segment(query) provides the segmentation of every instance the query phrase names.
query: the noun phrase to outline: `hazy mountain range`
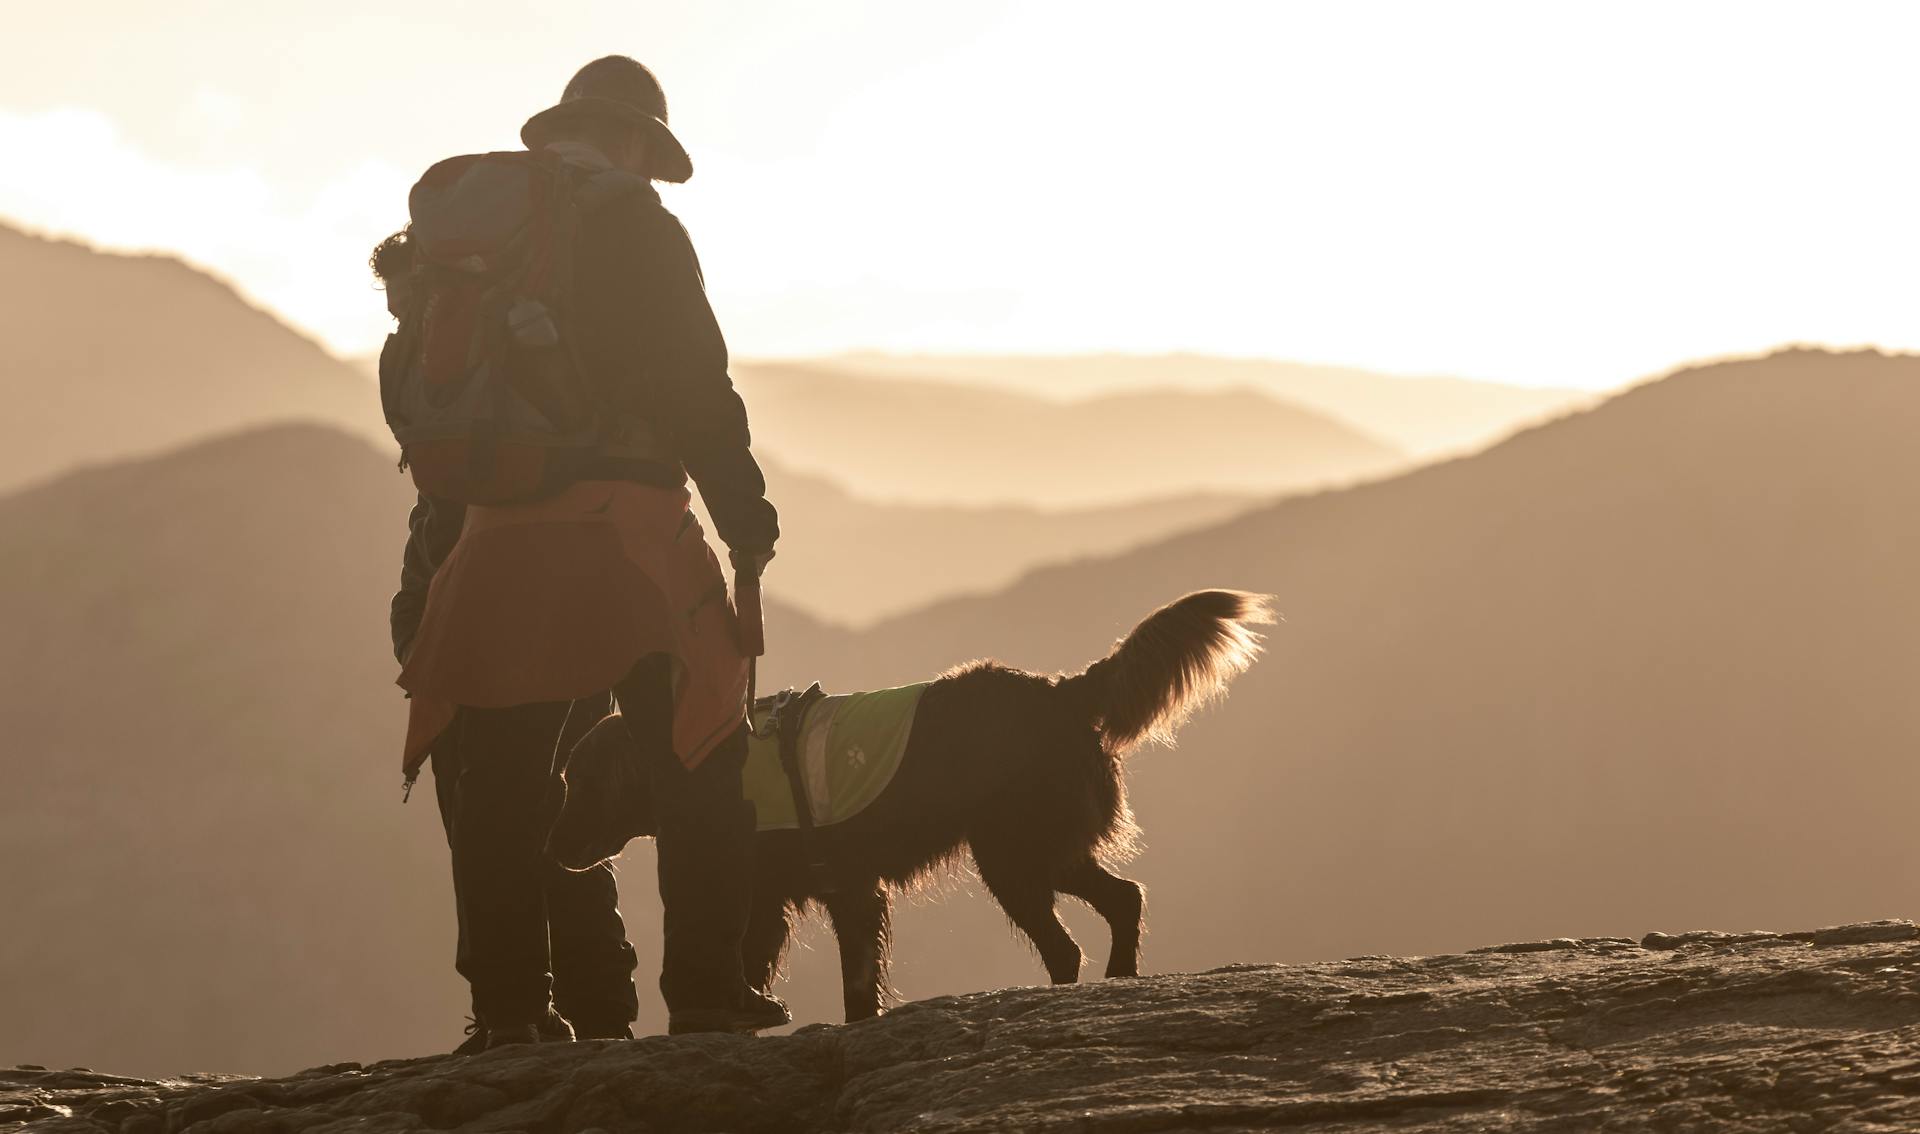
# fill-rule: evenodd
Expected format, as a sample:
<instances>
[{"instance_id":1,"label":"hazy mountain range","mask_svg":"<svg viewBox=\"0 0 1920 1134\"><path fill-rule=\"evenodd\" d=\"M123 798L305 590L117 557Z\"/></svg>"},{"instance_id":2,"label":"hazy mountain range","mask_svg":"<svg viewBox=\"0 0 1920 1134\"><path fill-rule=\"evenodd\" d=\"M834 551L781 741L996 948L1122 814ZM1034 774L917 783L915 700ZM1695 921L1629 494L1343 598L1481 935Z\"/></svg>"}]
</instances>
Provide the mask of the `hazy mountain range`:
<instances>
[{"instance_id":1,"label":"hazy mountain range","mask_svg":"<svg viewBox=\"0 0 1920 1134\"><path fill-rule=\"evenodd\" d=\"M1178 492L1277 492L1316 488L1396 470L1409 464L1406 453L1320 413L1249 391L1199 392L1160 390L1107 394L1069 402L957 383L850 376L822 363L736 366L736 381L752 410L756 444L798 471L829 476L868 496L889 500L986 504L1017 502L1053 507L1108 505Z\"/></svg>"},{"instance_id":2,"label":"hazy mountain range","mask_svg":"<svg viewBox=\"0 0 1920 1134\"><path fill-rule=\"evenodd\" d=\"M224 431L291 418L329 423L377 440L386 434L379 406L363 376L268 314L245 303L230 287L169 257L106 255L76 243L42 239L0 224L0 389L8 408L0 417L0 491L87 462L157 452Z\"/></svg>"},{"instance_id":3,"label":"hazy mountain range","mask_svg":"<svg viewBox=\"0 0 1920 1134\"><path fill-rule=\"evenodd\" d=\"M1361 488L1300 498L1125 554L1038 573L996 595L941 604L856 634L776 609L768 681L823 677L836 689L899 682L982 653L1034 668L1080 667L1152 606L1196 585L1242 586L1275 593L1286 616L1263 660L1220 708L1196 721L1179 752L1142 752L1130 767L1148 851L1129 870L1150 884L1149 968L1441 949L1484 941L1644 926L1821 924L1912 909L1920 899L1920 848L1910 836L1920 710L1913 697L1920 492L1920 360L1794 352L1676 375L1476 456ZM0 850L10 864L0 894L18 931L0 940L0 1059L152 1070L283 1070L331 1059L427 1051L456 1041L463 996L448 962L452 930L443 843L430 806L399 807L394 748L402 713L382 624L405 485L365 442L309 426L218 439L164 457L78 473L0 501L0 617L17 647L4 655L9 727ZM984 900L905 908L897 981L912 996L1040 979ZM831 1018L838 981L828 951L801 951L789 990L804 1018ZM646 969L657 954L655 903L645 847L629 854L627 914Z\"/></svg>"},{"instance_id":4,"label":"hazy mountain range","mask_svg":"<svg viewBox=\"0 0 1920 1134\"><path fill-rule=\"evenodd\" d=\"M1130 768L1148 850L1128 871L1150 884L1149 969L1453 948L1502 939L1701 925L1819 925L1910 911L1920 902L1920 852L1908 813L1919 785L1915 575L1920 566L1920 359L1793 351L1679 373L1471 456L1358 486L1257 505L1234 496L1074 513L874 504L812 479L804 455L769 460L795 536L775 567L813 613L776 603L765 685L822 678L837 690L906 682L988 653L1033 669L1079 668L1156 605L1199 585L1269 591L1285 615L1265 658L1175 752L1142 752ZM169 261L114 257L1 232L9 307L0 370L22 412L8 420L13 492L0 497L0 659L8 742L0 754L0 901L14 930L0 940L0 1060L146 1071L283 1071L330 1060L421 1053L456 1043L465 996L450 967L452 920L443 841L430 804L398 805L399 698L384 623L409 493L350 372L222 287ZM1091 446L1069 427L1096 419L1062 409L1060 446L954 408L1032 403L931 383L888 404L946 419L959 444L917 453L965 472L1063 456L1061 484L1144 483L1154 455L1139 446ZM1039 980L1040 972L984 900L904 907L895 979L910 996ZM795 370L742 374L756 403L802 415L802 390L870 390L875 380ZM788 990L804 1019L833 1019L839 978L829 949L800 950ZM628 922L646 974L659 950L647 847L627 856ZM1258 447L1217 414L1272 422L1272 399L1247 402L1181 401L1222 445ZM817 616L856 617L1002 582L853 631ZM816 420L867 429L866 396ZM278 413L328 424L259 426ZM1158 403L1169 436L1185 410ZM1012 578L1055 555L1079 559ZM1080 933L1096 958L1105 934Z\"/></svg>"},{"instance_id":5,"label":"hazy mountain range","mask_svg":"<svg viewBox=\"0 0 1920 1134\"><path fill-rule=\"evenodd\" d=\"M778 503L784 522L777 558L765 581L769 592L820 617L847 624L861 624L942 598L997 589L1035 566L1111 553L1186 529L1202 527L1259 505L1261 497L1202 493L1083 508L1042 509L1018 504L982 505L885 504L848 494L828 479L792 472L771 459L764 461L769 497Z\"/></svg>"},{"instance_id":6,"label":"hazy mountain range","mask_svg":"<svg viewBox=\"0 0 1920 1134\"><path fill-rule=\"evenodd\" d=\"M761 451L787 535L769 588L821 617L857 624L941 597L1003 585L1034 565L1116 550L1219 519L1260 501L1270 489L1398 465L1404 456L1268 398L1222 399L1165 392L1115 405L1068 409L1054 402L920 383L897 395L889 383L783 371L742 379L753 399ZM0 491L80 465L142 455L249 426L296 419L337 425L392 451L365 364L344 365L219 282L171 258L104 254L74 243L41 239L0 225L0 386L15 410L0 423ZM1117 464L1127 475L1102 486L1102 460L1084 439L1100 437L1138 449L1152 435L1158 449ZM1216 418L1231 413L1240 432L1255 424L1286 444L1222 449ZM964 421L972 423L956 454L930 439ZM881 499L865 499L838 486L862 477ZM850 454L842 467L818 467L820 453ZM1022 477L1054 488L1024 492Z\"/></svg>"},{"instance_id":7,"label":"hazy mountain range","mask_svg":"<svg viewBox=\"0 0 1920 1134\"><path fill-rule=\"evenodd\" d=\"M1411 454L1422 456L1478 447L1521 427L1594 402L1591 392L1554 386L1514 386L1448 377L1406 378L1354 368L1188 354L1154 356L1099 354L1062 356L910 355L851 353L823 361L835 371L854 376L918 379L989 386L1065 399L1113 392L1168 389L1259 392L1337 419Z\"/></svg>"},{"instance_id":8,"label":"hazy mountain range","mask_svg":"<svg viewBox=\"0 0 1920 1134\"><path fill-rule=\"evenodd\" d=\"M388 1052L422 1041L427 1018L461 1021L438 970L449 956L449 894L426 881L447 871L431 797L401 809L393 741L405 718L380 602L395 578L393 532L402 530L408 499L386 458L362 440L315 426L285 426L201 444L179 454L77 473L0 501L0 618L11 644L0 656L7 722L5 818L0 818L0 897L13 931L0 938L0 1059L31 1062L34 1049L59 1062L127 1068L292 1067L353 1042Z\"/></svg>"}]
</instances>

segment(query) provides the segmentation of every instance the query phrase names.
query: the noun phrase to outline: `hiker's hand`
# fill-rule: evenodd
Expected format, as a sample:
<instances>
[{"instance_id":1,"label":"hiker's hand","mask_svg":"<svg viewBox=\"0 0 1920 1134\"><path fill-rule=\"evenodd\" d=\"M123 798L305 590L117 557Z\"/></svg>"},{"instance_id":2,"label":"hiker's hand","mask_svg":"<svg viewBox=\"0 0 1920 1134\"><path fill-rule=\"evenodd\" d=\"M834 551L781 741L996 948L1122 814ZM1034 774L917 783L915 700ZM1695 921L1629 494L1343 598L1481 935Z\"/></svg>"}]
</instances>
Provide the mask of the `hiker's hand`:
<instances>
[{"instance_id":1,"label":"hiker's hand","mask_svg":"<svg viewBox=\"0 0 1920 1134\"><path fill-rule=\"evenodd\" d=\"M736 572L754 578L760 578L768 564L775 557L775 552L770 548L763 550L730 550L730 561Z\"/></svg>"}]
</instances>

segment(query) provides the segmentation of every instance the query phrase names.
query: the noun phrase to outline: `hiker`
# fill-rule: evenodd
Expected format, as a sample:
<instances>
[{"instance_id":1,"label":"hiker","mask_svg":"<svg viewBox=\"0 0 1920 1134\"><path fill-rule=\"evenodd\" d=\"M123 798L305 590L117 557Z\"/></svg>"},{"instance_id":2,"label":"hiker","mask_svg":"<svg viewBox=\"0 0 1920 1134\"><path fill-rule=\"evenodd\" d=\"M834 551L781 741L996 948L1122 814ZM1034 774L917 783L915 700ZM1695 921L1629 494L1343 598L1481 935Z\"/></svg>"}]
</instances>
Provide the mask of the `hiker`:
<instances>
[{"instance_id":1,"label":"hiker","mask_svg":"<svg viewBox=\"0 0 1920 1134\"><path fill-rule=\"evenodd\" d=\"M463 1051L561 1038L625 1036L638 1008L611 869L560 875L544 846L563 797L566 752L616 701L627 724L634 765L662 802L657 854L665 940L660 984L672 1032L749 1031L790 1021L785 1005L746 986L740 960L751 889L754 808L742 793L747 669L720 565L688 505L691 475L738 573L757 579L779 535L692 245L651 184L688 180L692 163L668 127L665 97L652 73L631 58L610 55L579 70L556 105L533 116L520 132L528 152L452 158L428 171L411 195L412 225L389 255L412 263L395 308L402 322L381 356L383 403L421 495L413 510L391 625L411 708L403 765L409 781L430 755L451 849L460 935L456 967L471 984L476 1032ZM498 224L503 199L532 203Z\"/></svg>"}]
</instances>

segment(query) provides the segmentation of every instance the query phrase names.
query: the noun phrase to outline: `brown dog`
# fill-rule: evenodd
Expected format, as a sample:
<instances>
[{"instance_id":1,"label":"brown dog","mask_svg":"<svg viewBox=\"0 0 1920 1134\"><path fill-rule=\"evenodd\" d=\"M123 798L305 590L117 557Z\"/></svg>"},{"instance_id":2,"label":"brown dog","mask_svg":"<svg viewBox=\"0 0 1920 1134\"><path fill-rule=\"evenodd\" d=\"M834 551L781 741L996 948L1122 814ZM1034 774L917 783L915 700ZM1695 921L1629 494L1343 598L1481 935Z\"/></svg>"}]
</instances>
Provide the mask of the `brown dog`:
<instances>
[{"instance_id":1,"label":"brown dog","mask_svg":"<svg viewBox=\"0 0 1920 1134\"><path fill-rule=\"evenodd\" d=\"M1266 596L1212 589L1187 595L1146 618L1105 658L1078 675L1045 677L979 661L943 675L925 690L899 770L873 803L844 821L815 830L815 852L828 866L830 893L807 868L798 831L764 829L757 837L754 907L744 947L747 983L770 992L796 916L814 901L824 904L839 942L847 1019L877 1015L886 992L891 889L920 882L968 848L982 880L1016 926L1032 939L1054 984L1077 981L1083 953L1053 912L1057 893L1082 898L1110 925L1113 940L1106 976L1137 976L1144 893L1138 884L1107 871L1099 858L1129 856L1136 831L1125 798L1121 758L1145 739L1171 742L1176 726L1253 662L1261 647L1252 626L1272 622ZM570 869L588 868L618 853L631 838L654 833L652 805L623 722L611 716L594 728L573 752L567 777L572 786L550 842L551 851Z\"/></svg>"}]
</instances>

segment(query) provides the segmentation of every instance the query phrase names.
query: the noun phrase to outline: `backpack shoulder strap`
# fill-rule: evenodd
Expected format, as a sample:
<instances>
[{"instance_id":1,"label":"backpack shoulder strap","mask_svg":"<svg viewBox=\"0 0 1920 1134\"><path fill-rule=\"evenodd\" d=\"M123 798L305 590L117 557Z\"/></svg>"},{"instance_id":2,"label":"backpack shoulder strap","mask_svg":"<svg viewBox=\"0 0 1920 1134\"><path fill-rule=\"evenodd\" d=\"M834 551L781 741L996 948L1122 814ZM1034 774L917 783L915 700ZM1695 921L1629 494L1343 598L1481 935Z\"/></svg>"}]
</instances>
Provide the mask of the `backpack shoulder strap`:
<instances>
[{"instance_id":1,"label":"backpack shoulder strap","mask_svg":"<svg viewBox=\"0 0 1920 1134\"><path fill-rule=\"evenodd\" d=\"M658 200L657 193L646 178L626 170L610 169L590 173L578 182L574 192L574 199L582 212L592 213L623 199L638 195Z\"/></svg>"}]
</instances>

